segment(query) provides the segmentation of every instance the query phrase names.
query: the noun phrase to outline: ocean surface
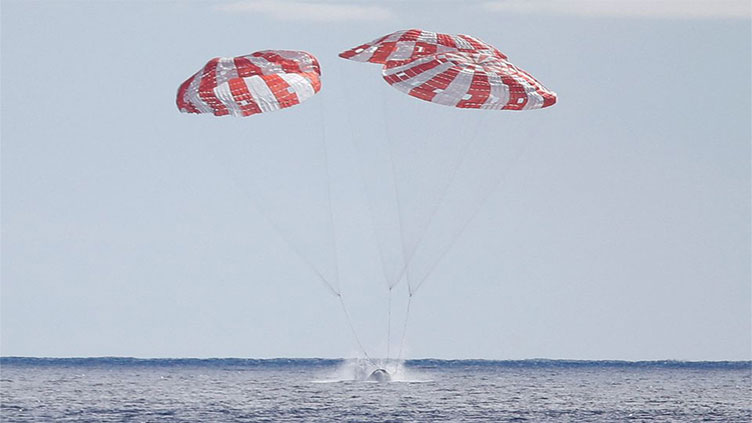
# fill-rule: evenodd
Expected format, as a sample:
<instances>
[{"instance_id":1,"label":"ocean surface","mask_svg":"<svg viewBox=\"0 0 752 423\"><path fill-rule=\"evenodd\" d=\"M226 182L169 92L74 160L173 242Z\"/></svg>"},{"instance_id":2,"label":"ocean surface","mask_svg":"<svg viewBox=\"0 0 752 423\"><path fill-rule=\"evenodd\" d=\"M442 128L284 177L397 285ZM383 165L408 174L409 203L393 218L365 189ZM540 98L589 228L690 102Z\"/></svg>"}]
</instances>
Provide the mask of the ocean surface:
<instances>
[{"instance_id":1,"label":"ocean surface","mask_svg":"<svg viewBox=\"0 0 752 423\"><path fill-rule=\"evenodd\" d=\"M163 359L93 358L54 359L2 357L0 361L0 422L347 422L544 422L549 421L594 422L648 421L653 422L752 422L752 362L640 362L536 360L511 361L453 360L416 360L382 365L392 374L393 380L384 384L366 380L375 363L352 360L309 359Z\"/></svg>"}]
</instances>

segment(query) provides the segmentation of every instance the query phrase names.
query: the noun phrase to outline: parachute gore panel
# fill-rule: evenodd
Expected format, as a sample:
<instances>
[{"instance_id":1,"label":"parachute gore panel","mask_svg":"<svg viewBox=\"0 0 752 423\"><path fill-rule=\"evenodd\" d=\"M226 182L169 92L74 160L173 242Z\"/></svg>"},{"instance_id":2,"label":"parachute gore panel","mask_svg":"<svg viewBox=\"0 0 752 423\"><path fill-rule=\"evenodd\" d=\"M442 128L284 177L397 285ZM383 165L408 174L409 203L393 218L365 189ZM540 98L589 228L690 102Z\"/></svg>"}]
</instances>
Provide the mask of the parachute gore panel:
<instances>
[{"instance_id":1,"label":"parachute gore panel","mask_svg":"<svg viewBox=\"0 0 752 423\"><path fill-rule=\"evenodd\" d=\"M547 89L528 73L503 59L481 53L453 52L420 57L407 63L397 62L389 62L383 68L382 73L384 78L390 85L407 94L426 101L461 108L520 110L538 109L552 105L556 102L556 94Z\"/></svg>"},{"instance_id":2,"label":"parachute gore panel","mask_svg":"<svg viewBox=\"0 0 752 423\"><path fill-rule=\"evenodd\" d=\"M408 29L395 32L338 54L343 58L356 61L384 64L390 61L406 61L413 60L419 57L438 53L453 52L482 52L506 60L506 56L493 46L471 36L462 34L455 35L438 33L416 29Z\"/></svg>"},{"instance_id":3,"label":"parachute gore panel","mask_svg":"<svg viewBox=\"0 0 752 423\"><path fill-rule=\"evenodd\" d=\"M217 116L229 115L238 116L246 116L285 108L301 103L319 91L321 87L319 63L313 55L302 51L267 50L232 58L221 57L212 59L200 70L181 84L178 90L176 102L179 110L186 113L211 113Z\"/></svg>"},{"instance_id":4,"label":"parachute gore panel","mask_svg":"<svg viewBox=\"0 0 752 423\"><path fill-rule=\"evenodd\" d=\"M508 58L495 47L472 36L444 34L416 29L395 32L341 53L340 57L356 61L382 64L382 75L390 85L411 96L434 103L461 108L512 110L529 110L547 107L556 103L557 96L528 73L509 62Z\"/></svg>"}]
</instances>

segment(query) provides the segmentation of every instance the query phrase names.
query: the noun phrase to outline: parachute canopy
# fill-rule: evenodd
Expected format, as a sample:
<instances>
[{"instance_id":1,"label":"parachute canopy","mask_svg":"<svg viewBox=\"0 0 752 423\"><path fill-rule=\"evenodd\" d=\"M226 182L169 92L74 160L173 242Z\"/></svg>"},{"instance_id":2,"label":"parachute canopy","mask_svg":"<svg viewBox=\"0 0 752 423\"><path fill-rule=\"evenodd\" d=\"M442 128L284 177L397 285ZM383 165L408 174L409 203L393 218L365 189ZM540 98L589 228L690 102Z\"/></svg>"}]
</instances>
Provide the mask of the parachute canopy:
<instances>
[{"instance_id":1,"label":"parachute canopy","mask_svg":"<svg viewBox=\"0 0 752 423\"><path fill-rule=\"evenodd\" d=\"M547 107L555 104L557 98L555 92L549 90L528 73L509 62L507 57L496 48L472 36L443 34L415 29L410 29L393 33L341 53L340 57L357 61L383 64L382 73L385 80L395 88L411 96L434 103L461 108L512 110L527 110Z\"/></svg>"},{"instance_id":2,"label":"parachute canopy","mask_svg":"<svg viewBox=\"0 0 752 423\"><path fill-rule=\"evenodd\" d=\"M178 90L176 102L179 110L186 113L212 113L217 116L229 115L238 116L245 116L272 111L296 105L313 96L321 88L319 63L313 55L300 51L274 50L265 50L242 56L231 58L220 57L212 59L200 70L181 84Z\"/></svg>"},{"instance_id":3,"label":"parachute canopy","mask_svg":"<svg viewBox=\"0 0 752 423\"><path fill-rule=\"evenodd\" d=\"M472 36L461 34L457 35L438 33L416 29L397 31L339 54L340 57L354 61L384 64L391 61L406 61L413 60L419 57L438 53L453 52L483 52L501 59L508 58L496 48Z\"/></svg>"},{"instance_id":4,"label":"parachute canopy","mask_svg":"<svg viewBox=\"0 0 752 423\"><path fill-rule=\"evenodd\" d=\"M388 62L383 68L382 73L385 80L395 88L411 96L434 103L461 108L520 110L535 109L550 106L556 102L556 94L548 90L530 75L505 60L482 53L453 52L424 56L403 64L399 62Z\"/></svg>"}]
</instances>

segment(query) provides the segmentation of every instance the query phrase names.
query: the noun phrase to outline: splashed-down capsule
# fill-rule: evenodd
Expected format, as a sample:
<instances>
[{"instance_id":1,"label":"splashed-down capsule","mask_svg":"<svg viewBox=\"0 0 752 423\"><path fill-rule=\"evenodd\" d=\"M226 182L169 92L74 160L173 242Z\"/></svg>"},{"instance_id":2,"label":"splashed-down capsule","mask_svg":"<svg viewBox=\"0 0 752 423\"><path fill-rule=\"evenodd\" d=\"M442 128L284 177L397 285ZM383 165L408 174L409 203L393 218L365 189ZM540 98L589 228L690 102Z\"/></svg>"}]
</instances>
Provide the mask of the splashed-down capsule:
<instances>
[{"instance_id":1,"label":"splashed-down capsule","mask_svg":"<svg viewBox=\"0 0 752 423\"><path fill-rule=\"evenodd\" d=\"M368 379L369 381L384 382L390 382L391 380L391 375L384 369L376 369L369 375Z\"/></svg>"}]
</instances>

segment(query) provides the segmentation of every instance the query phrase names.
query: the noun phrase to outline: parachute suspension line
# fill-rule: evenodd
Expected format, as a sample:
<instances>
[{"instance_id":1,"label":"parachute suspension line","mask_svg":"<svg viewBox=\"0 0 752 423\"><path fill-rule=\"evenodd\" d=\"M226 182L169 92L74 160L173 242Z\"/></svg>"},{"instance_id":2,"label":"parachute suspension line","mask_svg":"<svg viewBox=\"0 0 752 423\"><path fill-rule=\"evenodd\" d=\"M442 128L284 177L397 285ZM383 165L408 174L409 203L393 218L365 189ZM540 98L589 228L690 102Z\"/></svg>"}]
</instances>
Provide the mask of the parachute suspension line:
<instances>
[{"instance_id":1,"label":"parachute suspension line","mask_svg":"<svg viewBox=\"0 0 752 423\"><path fill-rule=\"evenodd\" d=\"M339 278L338 253L336 239L336 234L334 222L334 214L331 193L332 182L330 173L326 137L326 130L325 125L322 125L322 142L323 154L327 180L327 198L330 215L330 220L332 231L332 244L334 251L335 272L338 282ZM372 360L364 347L356 330L340 289L337 295L341 306L346 318L348 325L360 351L368 362L377 367L376 363ZM321 122L325 122L325 115L323 110L324 106L319 109L321 114Z\"/></svg>"},{"instance_id":2,"label":"parachute suspension line","mask_svg":"<svg viewBox=\"0 0 752 423\"><path fill-rule=\"evenodd\" d=\"M456 242L485 204L489 199L495 190L501 183L511 167L510 166L502 172L500 177L482 197L481 200L467 218L458 232L452 237L451 242L447 245L436 259L432 263L428 271L420 280L412 292L416 292L430 276L446 254L449 252ZM511 162L516 164L525 152L529 148L530 144L524 144Z\"/></svg>"},{"instance_id":3,"label":"parachute suspension line","mask_svg":"<svg viewBox=\"0 0 752 423\"><path fill-rule=\"evenodd\" d=\"M361 352L366 360L371 364L378 367L377 363L369 356L360 339L354 326L349 312L345 304L342 294L337 295L343 311L346 317L347 322L353 336Z\"/></svg>"},{"instance_id":4,"label":"parachute suspension line","mask_svg":"<svg viewBox=\"0 0 752 423\"><path fill-rule=\"evenodd\" d=\"M386 365L391 355L391 311L392 307L391 302L392 292L394 287L401 277L394 281L390 280L384 255L384 247L377 240L377 247L382 273L388 289L387 314L387 340ZM377 230L376 213L369 197L366 179L363 169L359 165L358 169L361 181L361 188L363 196L366 200L367 205L372 225L373 234L375 239L377 238ZM360 149L357 144L352 115L352 108L346 107L346 112L350 134L350 140L354 150L358 153ZM346 96L351 98L351 83L350 79L343 70L343 67L339 66L337 68L341 78L344 82L345 86ZM349 320L348 323L361 350L371 364L376 365L368 356L364 348L358 339L357 334L352 324ZM343 309L350 319L348 314L341 296ZM391 145L388 145L391 160ZM393 160L392 162L392 170L394 175ZM383 91L379 90L381 94L383 99ZM383 100L381 108L385 107ZM396 185L396 179L393 180ZM400 225L400 233L402 233Z\"/></svg>"},{"instance_id":5,"label":"parachute suspension line","mask_svg":"<svg viewBox=\"0 0 752 423\"><path fill-rule=\"evenodd\" d=\"M387 328L387 342L386 349L387 347L386 358L386 362L388 363L390 355L391 337L391 310L392 308L391 303L392 291L392 287L389 287L388 292L388 305Z\"/></svg>"},{"instance_id":6,"label":"parachute suspension line","mask_svg":"<svg viewBox=\"0 0 752 423\"><path fill-rule=\"evenodd\" d=\"M339 296L340 293L312 262L302 253L288 237L282 229L271 217L261 204L259 200L251 194L245 186L241 183L238 175L227 162L211 148L207 148L209 155L213 156L218 163L222 164L222 167L238 189L261 215L275 232L285 243L299 258L311 270L315 273L318 278L334 296Z\"/></svg>"},{"instance_id":7,"label":"parachute suspension line","mask_svg":"<svg viewBox=\"0 0 752 423\"><path fill-rule=\"evenodd\" d=\"M383 89L379 91L382 92L382 117L384 121L384 128L389 154L395 198L397 207L398 225L402 245L403 267L394 282L389 281L389 286L392 287L401 281L403 275L406 271L408 261L407 250L404 232L404 224L403 209L400 198L394 155L393 137L391 135L389 127L389 121L386 110L386 97L383 93ZM406 284L410 284L409 275L406 275Z\"/></svg>"},{"instance_id":8,"label":"parachute suspension line","mask_svg":"<svg viewBox=\"0 0 752 423\"><path fill-rule=\"evenodd\" d=\"M474 130L469 140L464 145L460 153L451 170L450 177L442 189L439 200L433 208L428 218L419 233L418 239L412 249L407 253L404 265L399 274L398 281L404 275L410 262L412 261L413 257L423 243L426 234L430 228L434 218L440 209L445 200L450 187L451 187L458 172L478 134L485 115L481 115L474 126ZM410 284L409 279L406 283Z\"/></svg>"},{"instance_id":9,"label":"parachute suspension line","mask_svg":"<svg viewBox=\"0 0 752 423\"><path fill-rule=\"evenodd\" d=\"M361 166L358 166L358 172L360 176L361 182L360 186L362 191L363 197L366 201L371 220L374 239L377 238L377 231L376 214L369 198L366 179ZM380 243L376 241L379 258L384 279L390 291L393 285L389 279L383 248ZM350 107L345 107L350 131L350 142L357 154L359 149L355 140L355 134L352 115L352 111ZM351 98L350 82L350 78L346 76L341 66L337 66L341 79L345 84L346 97Z\"/></svg>"},{"instance_id":10,"label":"parachute suspension line","mask_svg":"<svg viewBox=\"0 0 752 423\"><path fill-rule=\"evenodd\" d=\"M395 372L397 371L397 367L402 359L404 343L406 336L410 311L411 302L413 297L413 293L408 286L409 294L406 309L405 317L403 323L401 338L399 346L398 354L395 365Z\"/></svg>"},{"instance_id":11,"label":"parachute suspension line","mask_svg":"<svg viewBox=\"0 0 752 423\"><path fill-rule=\"evenodd\" d=\"M321 142L326 175L327 191L327 202L328 206L331 232L331 245L334 256L335 276L338 289L341 299L341 288L339 285L340 274L338 262L338 252L336 238L336 234L333 203L332 202L332 181L329 162L327 143L327 136L326 132L324 106L325 108L325 95L322 99L322 107L319 107L321 127Z\"/></svg>"},{"instance_id":12,"label":"parachute suspension line","mask_svg":"<svg viewBox=\"0 0 752 423\"><path fill-rule=\"evenodd\" d=\"M420 234L418 240L406 259L403 268L398 275L400 279L407 270L407 266L422 243L425 238L426 233L430 227L433 219L444 202L447 194L455 178L471 147L475 142L485 115L481 115L474 126L474 130L468 142L466 142L461 151L460 156L453 166L449 180L443 188L440 196L440 200L433 209L426 224ZM398 353L395 366L395 373L403 356L404 345L407 332L412 299L415 293L427 276L419 282L414 291L411 285L409 279L407 280L408 298ZM429 270L429 275L433 269L446 252L442 253L433 266ZM460 233L464 231L466 224L460 229ZM451 242L453 245L459 234Z\"/></svg>"}]
</instances>

